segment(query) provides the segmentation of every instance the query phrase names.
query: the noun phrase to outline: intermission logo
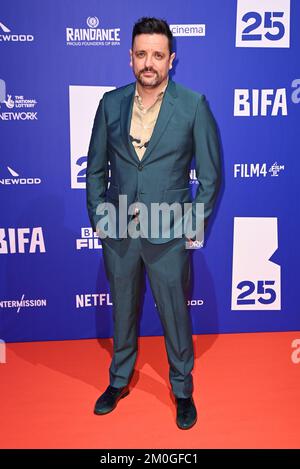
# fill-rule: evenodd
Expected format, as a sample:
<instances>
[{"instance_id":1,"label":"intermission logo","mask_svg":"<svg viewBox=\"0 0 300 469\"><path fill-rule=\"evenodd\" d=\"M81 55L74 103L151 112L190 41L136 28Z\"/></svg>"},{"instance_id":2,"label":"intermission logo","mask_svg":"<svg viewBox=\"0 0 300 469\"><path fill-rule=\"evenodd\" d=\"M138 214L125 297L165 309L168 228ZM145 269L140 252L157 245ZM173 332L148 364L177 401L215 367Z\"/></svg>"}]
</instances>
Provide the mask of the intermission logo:
<instances>
[{"instance_id":1,"label":"intermission logo","mask_svg":"<svg viewBox=\"0 0 300 469\"><path fill-rule=\"evenodd\" d=\"M0 308L5 309L15 309L16 313L20 313L21 308L26 308L35 307L33 308L43 307L47 306L47 300L45 299L25 299L25 294L23 294L21 298L18 300L0 300Z\"/></svg>"},{"instance_id":2,"label":"intermission logo","mask_svg":"<svg viewBox=\"0 0 300 469\"><path fill-rule=\"evenodd\" d=\"M29 120L38 120L37 113L32 111L35 110L37 103L36 99L30 98L25 98L24 95L17 95L7 94L6 89L6 84L4 80L0 79L0 120L4 121Z\"/></svg>"},{"instance_id":3,"label":"intermission logo","mask_svg":"<svg viewBox=\"0 0 300 469\"><path fill-rule=\"evenodd\" d=\"M178 37L181 36L190 36L188 37L195 36L205 36L206 30L205 24L173 24L169 26L173 35Z\"/></svg>"},{"instance_id":4,"label":"intermission logo","mask_svg":"<svg viewBox=\"0 0 300 469\"><path fill-rule=\"evenodd\" d=\"M278 233L277 218L273 217L235 217L234 222L233 260L232 269L232 302L231 306L232 310L281 310L281 266L271 259L278 248Z\"/></svg>"},{"instance_id":5,"label":"intermission logo","mask_svg":"<svg viewBox=\"0 0 300 469\"><path fill-rule=\"evenodd\" d=\"M37 185L41 183L41 179L36 177L20 177L19 173L18 173L14 170L8 166L7 165L7 169L11 176L12 177L0 178L0 186L3 185L32 185Z\"/></svg>"},{"instance_id":6,"label":"intermission logo","mask_svg":"<svg viewBox=\"0 0 300 469\"><path fill-rule=\"evenodd\" d=\"M31 254L40 253L46 253L43 231L42 227L35 227L31 228L27 227L25 228L0 228L0 254L14 254L18 253L22 254L27 253Z\"/></svg>"},{"instance_id":7,"label":"intermission logo","mask_svg":"<svg viewBox=\"0 0 300 469\"><path fill-rule=\"evenodd\" d=\"M120 28L98 28L99 24L99 19L96 17L88 17L86 21L88 28L76 28L66 27L66 44L70 46L116 46L120 45Z\"/></svg>"},{"instance_id":8,"label":"intermission logo","mask_svg":"<svg viewBox=\"0 0 300 469\"><path fill-rule=\"evenodd\" d=\"M290 48L290 0L237 0L236 31L236 47L244 47L285 48Z\"/></svg>"},{"instance_id":9,"label":"intermission logo","mask_svg":"<svg viewBox=\"0 0 300 469\"><path fill-rule=\"evenodd\" d=\"M102 249L102 244L97 234L97 232L93 232L93 229L89 227L84 227L86 228L81 228L81 237L76 239L76 248L77 250L88 249Z\"/></svg>"},{"instance_id":10,"label":"intermission logo","mask_svg":"<svg viewBox=\"0 0 300 469\"><path fill-rule=\"evenodd\" d=\"M2 22L0 22L0 42L30 42L34 41L34 36L30 34L16 34L13 32L11 30L7 25Z\"/></svg>"},{"instance_id":11,"label":"intermission logo","mask_svg":"<svg viewBox=\"0 0 300 469\"><path fill-rule=\"evenodd\" d=\"M285 169L285 165L279 165L277 161L270 166L266 163L238 163L234 164L233 168L234 174L234 178L249 178L268 177L266 176L274 177L278 177L281 171Z\"/></svg>"}]
</instances>

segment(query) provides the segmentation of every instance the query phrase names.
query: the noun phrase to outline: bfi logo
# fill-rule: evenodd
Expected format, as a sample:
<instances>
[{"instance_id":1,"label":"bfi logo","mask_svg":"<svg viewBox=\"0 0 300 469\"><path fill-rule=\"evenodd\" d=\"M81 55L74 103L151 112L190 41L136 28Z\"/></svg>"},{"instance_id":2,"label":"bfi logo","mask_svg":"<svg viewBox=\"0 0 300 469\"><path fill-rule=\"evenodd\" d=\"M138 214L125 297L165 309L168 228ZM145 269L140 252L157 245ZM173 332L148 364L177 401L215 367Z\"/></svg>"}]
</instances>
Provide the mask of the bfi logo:
<instances>
[{"instance_id":1,"label":"bfi logo","mask_svg":"<svg viewBox=\"0 0 300 469\"><path fill-rule=\"evenodd\" d=\"M85 228L81 228L81 237L76 239L76 248L77 250L88 249L102 249L102 245L100 239L95 231L93 233L93 229L89 227L83 227Z\"/></svg>"}]
</instances>

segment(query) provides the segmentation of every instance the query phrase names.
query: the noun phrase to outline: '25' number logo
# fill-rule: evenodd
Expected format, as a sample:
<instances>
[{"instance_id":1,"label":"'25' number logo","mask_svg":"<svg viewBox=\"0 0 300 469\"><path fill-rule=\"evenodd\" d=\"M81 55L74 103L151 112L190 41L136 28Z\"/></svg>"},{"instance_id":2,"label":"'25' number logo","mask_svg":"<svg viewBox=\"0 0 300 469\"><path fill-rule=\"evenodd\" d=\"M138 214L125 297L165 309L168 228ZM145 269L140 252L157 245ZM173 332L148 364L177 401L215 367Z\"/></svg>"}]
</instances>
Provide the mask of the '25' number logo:
<instances>
[{"instance_id":1,"label":"'25' number logo","mask_svg":"<svg viewBox=\"0 0 300 469\"><path fill-rule=\"evenodd\" d=\"M270 285L274 285L275 281L269 280L264 281L262 280L257 281L257 290L256 285L253 281L244 281L240 282L236 287L241 290L246 289L240 293L237 298L237 305L248 305L255 304L255 299L248 298L253 293L254 293L256 288L256 293L260 295L257 299L258 302L264 305L273 303L276 298L276 293L273 288L267 287Z\"/></svg>"},{"instance_id":2,"label":"'25' number logo","mask_svg":"<svg viewBox=\"0 0 300 469\"><path fill-rule=\"evenodd\" d=\"M272 29L277 28L277 31L273 34L268 30L264 35L268 40L275 41L280 40L284 36L285 32L285 28L283 22L274 19L283 17L284 13L282 12L265 12L263 19L260 13L253 11L246 13L242 18L242 22L248 23L252 19L255 21L245 27L242 33L242 41L258 41L262 39L262 34L258 34L252 33L263 23L263 27L266 29Z\"/></svg>"}]
</instances>

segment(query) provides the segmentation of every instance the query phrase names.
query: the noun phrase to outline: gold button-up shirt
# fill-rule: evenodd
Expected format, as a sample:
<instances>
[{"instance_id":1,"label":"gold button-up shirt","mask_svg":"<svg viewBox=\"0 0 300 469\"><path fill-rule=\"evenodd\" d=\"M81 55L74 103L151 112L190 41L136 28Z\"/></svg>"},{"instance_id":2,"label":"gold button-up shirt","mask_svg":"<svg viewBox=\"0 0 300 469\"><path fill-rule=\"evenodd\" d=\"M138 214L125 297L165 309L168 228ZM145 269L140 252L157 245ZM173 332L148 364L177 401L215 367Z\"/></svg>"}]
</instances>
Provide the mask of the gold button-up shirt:
<instances>
[{"instance_id":1,"label":"gold button-up shirt","mask_svg":"<svg viewBox=\"0 0 300 469\"><path fill-rule=\"evenodd\" d=\"M130 132L130 138L139 160L141 160L149 143L160 109L163 97L168 84L168 80L167 83L163 90L159 92L155 101L150 107L146 108L143 106L142 99L138 92L137 83L135 89L135 94L132 113ZM137 215L140 209L135 208L135 214Z\"/></svg>"}]
</instances>

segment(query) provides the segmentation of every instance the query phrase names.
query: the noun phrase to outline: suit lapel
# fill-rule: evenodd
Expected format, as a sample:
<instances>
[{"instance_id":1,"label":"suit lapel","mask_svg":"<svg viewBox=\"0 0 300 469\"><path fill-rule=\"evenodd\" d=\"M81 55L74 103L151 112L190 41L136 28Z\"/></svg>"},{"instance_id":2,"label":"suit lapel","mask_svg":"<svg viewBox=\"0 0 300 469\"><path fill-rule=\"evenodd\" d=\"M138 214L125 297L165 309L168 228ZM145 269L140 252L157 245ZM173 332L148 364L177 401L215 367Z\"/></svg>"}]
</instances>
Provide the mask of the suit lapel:
<instances>
[{"instance_id":1,"label":"suit lapel","mask_svg":"<svg viewBox=\"0 0 300 469\"><path fill-rule=\"evenodd\" d=\"M164 94L159 113L151 138L144 154L140 161L129 137L130 128L134 97L135 85L130 89L129 94L126 94L123 99L121 105L121 127L122 137L130 153L137 162L144 162L149 156L161 138L175 109L176 98L177 96L175 83L170 78L168 84L168 85Z\"/></svg>"}]
</instances>

